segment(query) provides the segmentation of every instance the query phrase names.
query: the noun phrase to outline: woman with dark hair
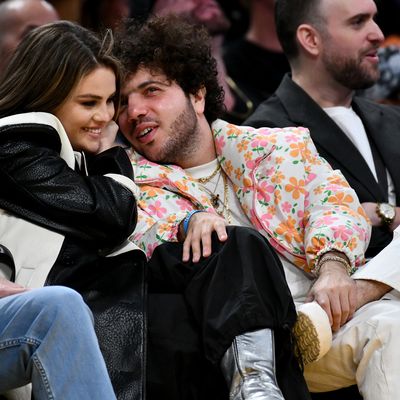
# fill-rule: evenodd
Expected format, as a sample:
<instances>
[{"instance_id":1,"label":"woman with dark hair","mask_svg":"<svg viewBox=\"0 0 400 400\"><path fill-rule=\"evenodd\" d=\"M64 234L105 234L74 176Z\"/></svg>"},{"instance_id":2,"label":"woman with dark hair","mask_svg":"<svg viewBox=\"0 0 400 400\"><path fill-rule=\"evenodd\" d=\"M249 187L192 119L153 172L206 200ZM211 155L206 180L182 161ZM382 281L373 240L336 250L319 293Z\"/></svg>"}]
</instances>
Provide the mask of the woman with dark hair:
<instances>
[{"instance_id":1,"label":"woman with dark hair","mask_svg":"<svg viewBox=\"0 0 400 400\"><path fill-rule=\"evenodd\" d=\"M37 287L47 284L60 284L74 288L82 294L94 313L96 330L113 383L118 382L122 392L125 380L130 385L134 371L133 360L125 361L135 335L132 316L136 315L132 305L132 293L139 264L142 260L142 252L126 240L136 227L137 210L131 163L122 148L111 146L115 139L116 131L113 119L119 108L120 82L119 62L112 56L113 38L108 32L102 40L88 30L70 22L63 21L43 26L34 30L26 36L17 49L0 83L0 172L2 191L0 198L0 242L11 250L15 260L16 282L28 287ZM119 338L119 344L114 344L114 336Z\"/></svg>"}]
</instances>

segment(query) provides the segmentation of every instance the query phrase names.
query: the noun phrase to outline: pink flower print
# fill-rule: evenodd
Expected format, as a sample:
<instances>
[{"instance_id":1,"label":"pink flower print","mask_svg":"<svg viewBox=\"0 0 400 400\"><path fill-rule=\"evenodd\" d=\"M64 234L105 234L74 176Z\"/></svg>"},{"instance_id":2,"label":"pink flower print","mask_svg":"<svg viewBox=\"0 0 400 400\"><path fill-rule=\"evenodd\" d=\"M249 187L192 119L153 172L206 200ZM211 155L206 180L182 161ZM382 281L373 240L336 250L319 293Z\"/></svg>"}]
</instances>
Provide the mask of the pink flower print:
<instances>
[{"instance_id":1,"label":"pink flower print","mask_svg":"<svg viewBox=\"0 0 400 400\"><path fill-rule=\"evenodd\" d=\"M149 244L146 249L146 255L148 259L151 257L155 249L158 245L158 243L152 243L154 244Z\"/></svg>"},{"instance_id":2,"label":"pink flower print","mask_svg":"<svg viewBox=\"0 0 400 400\"><path fill-rule=\"evenodd\" d=\"M335 221L339 220L338 219L338 218L331 215L325 215L317 220L314 225L317 227L325 226L334 225Z\"/></svg>"},{"instance_id":3,"label":"pink flower print","mask_svg":"<svg viewBox=\"0 0 400 400\"><path fill-rule=\"evenodd\" d=\"M292 209L292 205L289 202L285 201L281 206L282 210L286 213L290 213L291 209Z\"/></svg>"},{"instance_id":4,"label":"pink flower print","mask_svg":"<svg viewBox=\"0 0 400 400\"><path fill-rule=\"evenodd\" d=\"M255 160L250 160L246 162L246 167L251 170L253 170L255 168L256 164Z\"/></svg>"},{"instance_id":5,"label":"pink flower print","mask_svg":"<svg viewBox=\"0 0 400 400\"><path fill-rule=\"evenodd\" d=\"M365 241L367 238L367 234L365 230L356 225L354 225L353 228L357 233L360 241Z\"/></svg>"},{"instance_id":6,"label":"pink flower print","mask_svg":"<svg viewBox=\"0 0 400 400\"><path fill-rule=\"evenodd\" d=\"M149 214L151 215L155 215L159 218L162 218L165 214L167 211L167 209L163 207L162 206L160 201L159 200L154 203L154 205L149 205Z\"/></svg>"},{"instance_id":7,"label":"pink flower print","mask_svg":"<svg viewBox=\"0 0 400 400\"><path fill-rule=\"evenodd\" d=\"M253 149L259 149L267 147L269 143L267 139L265 137L259 136L261 137L258 137L254 140L253 140L251 144L252 144Z\"/></svg>"},{"instance_id":8,"label":"pink flower print","mask_svg":"<svg viewBox=\"0 0 400 400\"><path fill-rule=\"evenodd\" d=\"M193 209L193 204L187 200L185 199L180 198L176 200L176 204L179 205L181 211L185 211L188 210L188 211Z\"/></svg>"},{"instance_id":9,"label":"pink flower print","mask_svg":"<svg viewBox=\"0 0 400 400\"><path fill-rule=\"evenodd\" d=\"M289 134L291 135L286 135L285 137L285 141L288 143L298 142L300 139L299 137L293 134Z\"/></svg>"},{"instance_id":10,"label":"pink flower print","mask_svg":"<svg viewBox=\"0 0 400 400\"><path fill-rule=\"evenodd\" d=\"M352 234L352 230L348 228L344 225L340 225L332 228L334 232L334 238L336 239L340 239L343 241L347 241Z\"/></svg>"},{"instance_id":11,"label":"pink flower print","mask_svg":"<svg viewBox=\"0 0 400 400\"><path fill-rule=\"evenodd\" d=\"M258 190L257 197L258 200L264 200L267 202L269 202L271 200L271 196L268 194L272 194L274 191L274 187L273 185L269 185L266 181L262 181L258 186Z\"/></svg>"},{"instance_id":12,"label":"pink flower print","mask_svg":"<svg viewBox=\"0 0 400 400\"><path fill-rule=\"evenodd\" d=\"M271 213L267 212L262 214L261 218L260 218L263 225L263 227L269 227L270 223L270 219L271 221L274 215Z\"/></svg>"},{"instance_id":13,"label":"pink flower print","mask_svg":"<svg viewBox=\"0 0 400 400\"><path fill-rule=\"evenodd\" d=\"M306 180L307 183L310 183L318 176L314 173L309 173Z\"/></svg>"},{"instance_id":14,"label":"pink flower print","mask_svg":"<svg viewBox=\"0 0 400 400\"><path fill-rule=\"evenodd\" d=\"M216 138L214 142L215 142L215 146L218 154L219 153L220 154L221 153L223 148L225 147L226 143L224 137L218 137L220 138Z\"/></svg>"}]
</instances>

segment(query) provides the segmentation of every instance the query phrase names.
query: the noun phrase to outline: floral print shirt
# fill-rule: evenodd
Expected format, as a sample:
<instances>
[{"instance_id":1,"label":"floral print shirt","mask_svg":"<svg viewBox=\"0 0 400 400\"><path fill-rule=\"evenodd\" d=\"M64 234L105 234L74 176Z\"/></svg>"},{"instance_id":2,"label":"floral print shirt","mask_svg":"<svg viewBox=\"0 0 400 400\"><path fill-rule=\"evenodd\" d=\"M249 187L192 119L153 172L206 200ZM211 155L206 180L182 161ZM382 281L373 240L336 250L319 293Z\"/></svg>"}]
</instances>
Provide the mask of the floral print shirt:
<instances>
[{"instance_id":1,"label":"floral print shirt","mask_svg":"<svg viewBox=\"0 0 400 400\"><path fill-rule=\"evenodd\" d=\"M231 181L243 211L257 230L266 237L279 254L306 272L312 272L318 258L327 251L337 250L345 253L354 268L362 264L370 236L370 225L354 191L350 187L340 171L332 169L326 161L319 156L306 128L298 127L283 128L254 128L234 125L218 119L212 125L218 159L223 170ZM198 183L181 168L173 165L160 165L149 161L130 150L130 155L134 170L136 183L140 188L138 225L131 239L150 257L155 247L166 241L177 241L178 226L189 210L198 209L215 212L209 199Z\"/></svg>"}]
</instances>

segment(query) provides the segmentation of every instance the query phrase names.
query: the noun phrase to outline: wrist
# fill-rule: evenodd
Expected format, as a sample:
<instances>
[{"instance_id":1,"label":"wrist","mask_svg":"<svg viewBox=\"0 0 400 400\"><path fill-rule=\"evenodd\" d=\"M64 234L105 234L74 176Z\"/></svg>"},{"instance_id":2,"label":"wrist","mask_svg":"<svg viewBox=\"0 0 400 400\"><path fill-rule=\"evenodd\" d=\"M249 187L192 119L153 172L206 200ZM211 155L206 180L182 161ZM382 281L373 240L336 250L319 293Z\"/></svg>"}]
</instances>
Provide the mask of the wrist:
<instances>
[{"instance_id":1,"label":"wrist","mask_svg":"<svg viewBox=\"0 0 400 400\"><path fill-rule=\"evenodd\" d=\"M319 276L327 270L335 269L341 271L345 273L350 277L354 271L354 270L350 263L348 259L343 253L335 252L329 252L322 255L315 266L314 273L317 277Z\"/></svg>"},{"instance_id":2,"label":"wrist","mask_svg":"<svg viewBox=\"0 0 400 400\"><path fill-rule=\"evenodd\" d=\"M386 227L390 229L390 228L394 221L396 216L396 207L388 203L377 203L376 206L376 215L379 217L380 221L380 226L382 226Z\"/></svg>"},{"instance_id":3,"label":"wrist","mask_svg":"<svg viewBox=\"0 0 400 400\"><path fill-rule=\"evenodd\" d=\"M189 211L184 219L181 224L182 232L184 236L186 236L189 226L190 221L194 214L201 212L204 212L204 210L192 210L190 211Z\"/></svg>"}]
</instances>

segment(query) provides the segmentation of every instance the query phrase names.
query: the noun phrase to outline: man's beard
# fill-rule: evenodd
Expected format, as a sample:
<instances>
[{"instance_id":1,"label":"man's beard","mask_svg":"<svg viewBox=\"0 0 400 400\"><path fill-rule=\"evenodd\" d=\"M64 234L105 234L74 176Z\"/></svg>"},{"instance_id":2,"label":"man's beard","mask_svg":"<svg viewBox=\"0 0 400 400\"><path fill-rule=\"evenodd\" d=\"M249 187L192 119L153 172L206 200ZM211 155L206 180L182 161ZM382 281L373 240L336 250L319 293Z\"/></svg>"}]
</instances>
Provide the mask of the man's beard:
<instances>
[{"instance_id":1,"label":"man's beard","mask_svg":"<svg viewBox=\"0 0 400 400\"><path fill-rule=\"evenodd\" d=\"M189 158L199 149L200 133L196 114L192 104L188 98L187 100L187 106L171 125L168 140L163 146L154 161L163 164L173 164L180 165L181 161Z\"/></svg>"},{"instance_id":2,"label":"man's beard","mask_svg":"<svg viewBox=\"0 0 400 400\"><path fill-rule=\"evenodd\" d=\"M333 56L324 53L323 58L324 63L327 70L336 81L346 88L353 90L359 90L368 88L375 84L379 77L379 72L378 65L374 70L372 64L370 68L363 66L359 58L347 58L338 56L332 52Z\"/></svg>"}]
</instances>

